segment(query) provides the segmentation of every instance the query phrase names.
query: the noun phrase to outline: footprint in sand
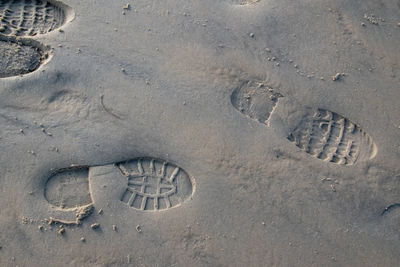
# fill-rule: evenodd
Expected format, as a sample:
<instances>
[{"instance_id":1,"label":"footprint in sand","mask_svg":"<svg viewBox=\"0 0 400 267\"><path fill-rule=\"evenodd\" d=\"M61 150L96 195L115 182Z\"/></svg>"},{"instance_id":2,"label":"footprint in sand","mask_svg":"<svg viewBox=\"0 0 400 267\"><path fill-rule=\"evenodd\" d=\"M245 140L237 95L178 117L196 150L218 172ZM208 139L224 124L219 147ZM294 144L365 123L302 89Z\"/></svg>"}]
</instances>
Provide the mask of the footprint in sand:
<instances>
[{"instance_id":1,"label":"footprint in sand","mask_svg":"<svg viewBox=\"0 0 400 267\"><path fill-rule=\"evenodd\" d=\"M13 36L34 36L40 34L46 34L60 27L73 17L73 13L71 8L60 2L56 2L41 0L6 0L0 2L0 33L4 35Z\"/></svg>"},{"instance_id":2,"label":"footprint in sand","mask_svg":"<svg viewBox=\"0 0 400 267\"><path fill-rule=\"evenodd\" d=\"M48 59L48 50L47 48L32 40L20 39L9 37L4 37L0 36L0 78L2 78L20 75L32 72L39 68L42 63Z\"/></svg>"},{"instance_id":3,"label":"footprint in sand","mask_svg":"<svg viewBox=\"0 0 400 267\"><path fill-rule=\"evenodd\" d=\"M50 223L59 223L69 225L77 225L91 214L96 204L101 203L113 204L121 209L130 208L142 211L156 211L167 210L181 205L194 193L194 181L183 169L172 163L162 160L150 158L138 158L129 161L100 166L79 166L61 169L53 173L45 184L44 197L48 204L40 203L48 206L46 217L50 217Z\"/></svg>"},{"instance_id":4,"label":"footprint in sand","mask_svg":"<svg viewBox=\"0 0 400 267\"><path fill-rule=\"evenodd\" d=\"M363 161L374 158L378 150L376 145L369 134L368 134L359 126L343 116L331 111L320 108L311 108L300 105L293 99L289 97L285 97L271 88L262 86L263 82L251 81L246 81L233 91L231 98L231 103L236 109L246 116L261 123L263 123L274 128L282 134L291 142L303 151L311 155L316 158L329 162L345 165L352 165L359 161Z\"/></svg>"},{"instance_id":5,"label":"footprint in sand","mask_svg":"<svg viewBox=\"0 0 400 267\"><path fill-rule=\"evenodd\" d=\"M35 41L27 39L22 39L19 37L30 37L48 33L60 27L73 18L73 12L71 8L60 2L45 1L37 0L8 0L4 1L0 1L0 78L8 77L26 74L37 70L45 61L48 57L48 49L44 49L44 46Z\"/></svg>"},{"instance_id":6,"label":"footprint in sand","mask_svg":"<svg viewBox=\"0 0 400 267\"><path fill-rule=\"evenodd\" d=\"M93 210L93 203L89 189L88 177L89 167L77 166L58 170L52 174L45 184L44 197L51 206L50 211L54 211L50 219L50 224L56 222L71 225L75 225L80 224L80 222L91 214Z\"/></svg>"}]
</instances>

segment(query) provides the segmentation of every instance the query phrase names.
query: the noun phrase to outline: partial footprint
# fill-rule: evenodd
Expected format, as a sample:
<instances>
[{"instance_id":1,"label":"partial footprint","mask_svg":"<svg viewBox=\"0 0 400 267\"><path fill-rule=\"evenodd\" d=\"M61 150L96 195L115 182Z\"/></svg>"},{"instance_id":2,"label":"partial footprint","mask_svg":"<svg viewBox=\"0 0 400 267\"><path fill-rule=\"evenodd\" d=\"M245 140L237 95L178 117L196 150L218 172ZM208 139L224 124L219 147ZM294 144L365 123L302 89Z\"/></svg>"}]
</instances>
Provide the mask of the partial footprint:
<instances>
[{"instance_id":1,"label":"partial footprint","mask_svg":"<svg viewBox=\"0 0 400 267\"><path fill-rule=\"evenodd\" d=\"M75 168L69 168L62 170L60 170L56 173L47 181L45 189L45 197L47 201L53 205L64 209L73 208L90 204L92 202L89 191L88 176L88 168L84 167L79 167Z\"/></svg>"},{"instance_id":2,"label":"partial footprint","mask_svg":"<svg viewBox=\"0 0 400 267\"><path fill-rule=\"evenodd\" d=\"M72 17L72 9L61 2L41 0L2 0L0 3L0 33L5 35L20 36L34 36L38 34L44 34L54 30L62 26L68 19Z\"/></svg>"},{"instance_id":3,"label":"partial footprint","mask_svg":"<svg viewBox=\"0 0 400 267\"><path fill-rule=\"evenodd\" d=\"M194 181L183 169L169 162L151 158L138 158L129 161L93 167L83 166L72 167L58 170L51 175L45 184L44 193L44 201L40 200L34 205L35 209L29 212L46 213L50 218L50 223L57 223L69 225L77 225L92 213L95 205L103 206L112 206L116 209L125 209L126 205L137 210L146 211L159 211L179 206L186 200L191 197L194 191Z\"/></svg>"},{"instance_id":4,"label":"partial footprint","mask_svg":"<svg viewBox=\"0 0 400 267\"><path fill-rule=\"evenodd\" d=\"M18 39L10 37L11 38L1 37L0 35L0 78L15 76L29 73L34 71L39 68L42 63L48 58L47 48L32 40Z\"/></svg>"},{"instance_id":5,"label":"partial footprint","mask_svg":"<svg viewBox=\"0 0 400 267\"><path fill-rule=\"evenodd\" d=\"M126 190L121 197L121 201L136 209L150 211L168 209L179 205L192 195L193 189L192 183L187 173L179 167L169 162L147 158L142 159L138 159L118 164L122 174L127 177L127 186Z\"/></svg>"},{"instance_id":6,"label":"partial footprint","mask_svg":"<svg viewBox=\"0 0 400 267\"><path fill-rule=\"evenodd\" d=\"M310 108L300 105L292 98L288 97L284 97L273 89L268 87L262 87L263 83L254 81L246 81L238 88L234 90L231 96L232 105L243 114L252 119L272 127L286 137L290 141L302 150L311 155L319 159L329 162L346 165L354 165L357 161L371 159L377 154L377 148L370 135L357 125L346 118L334 112L328 110L317 108Z\"/></svg>"},{"instance_id":7,"label":"partial footprint","mask_svg":"<svg viewBox=\"0 0 400 267\"><path fill-rule=\"evenodd\" d=\"M58 211L58 215L61 213L69 214L65 220L65 216L60 216L50 217L50 223L56 222L71 225L78 224L92 213L93 208L91 196L89 192L88 173L89 167L70 167L72 168L61 169L56 172L47 180L44 192L45 199Z\"/></svg>"},{"instance_id":8,"label":"partial footprint","mask_svg":"<svg viewBox=\"0 0 400 267\"><path fill-rule=\"evenodd\" d=\"M279 98L284 96L276 92L270 87L265 86L262 82L246 80L247 81L242 82L240 86L234 90L231 96L231 101L233 106L242 113L248 117L252 119L262 123L266 123L271 113L275 107Z\"/></svg>"}]
</instances>

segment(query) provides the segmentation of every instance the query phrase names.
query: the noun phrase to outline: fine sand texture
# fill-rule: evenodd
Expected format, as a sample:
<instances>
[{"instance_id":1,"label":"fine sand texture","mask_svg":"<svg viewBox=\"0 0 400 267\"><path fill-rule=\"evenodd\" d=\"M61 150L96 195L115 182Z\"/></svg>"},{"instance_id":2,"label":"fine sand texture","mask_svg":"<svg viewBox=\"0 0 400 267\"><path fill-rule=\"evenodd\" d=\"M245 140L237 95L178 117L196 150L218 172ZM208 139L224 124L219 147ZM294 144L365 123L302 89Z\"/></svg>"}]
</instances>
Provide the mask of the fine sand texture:
<instances>
[{"instance_id":1,"label":"fine sand texture","mask_svg":"<svg viewBox=\"0 0 400 267\"><path fill-rule=\"evenodd\" d=\"M179 0L89 1L67 0L0 0L0 266L212 266L400 266L400 2L396 0L303 0Z\"/></svg>"}]
</instances>

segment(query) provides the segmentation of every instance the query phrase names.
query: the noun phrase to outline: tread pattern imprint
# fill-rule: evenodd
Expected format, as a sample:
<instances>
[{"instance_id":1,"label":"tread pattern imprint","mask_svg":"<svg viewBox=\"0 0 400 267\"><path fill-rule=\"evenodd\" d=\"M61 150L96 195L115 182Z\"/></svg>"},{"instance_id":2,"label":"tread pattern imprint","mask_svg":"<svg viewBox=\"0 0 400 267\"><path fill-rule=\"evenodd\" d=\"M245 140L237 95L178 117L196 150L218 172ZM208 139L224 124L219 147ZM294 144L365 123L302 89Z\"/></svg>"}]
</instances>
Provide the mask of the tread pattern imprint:
<instances>
[{"instance_id":1,"label":"tread pattern imprint","mask_svg":"<svg viewBox=\"0 0 400 267\"><path fill-rule=\"evenodd\" d=\"M377 147L370 135L357 125L348 119L334 112L320 108L314 108L304 107L293 103L292 109L300 109L305 115L293 124L290 121L290 133L287 139L293 143L303 151L317 158L325 161L343 165L353 165L359 160L365 160L372 159L377 154ZM246 80L231 93L231 103L237 110L247 117L264 124L269 125L271 115L276 108L289 104L278 102L284 96L271 87L262 82L254 80Z\"/></svg>"},{"instance_id":2,"label":"tread pattern imprint","mask_svg":"<svg viewBox=\"0 0 400 267\"><path fill-rule=\"evenodd\" d=\"M127 188L121 197L121 201L133 208L144 211L152 211L163 210L178 206L193 194L193 186L192 181L184 170L177 166L166 161L149 158L141 158L125 162L117 165L123 175L127 177Z\"/></svg>"},{"instance_id":3,"label":"tread pattern imprint","mask_svg":"<svg viewBox=\"0 0 400 267\"><path fill-rule=\"evenodd\" d=\"M48 58L48 48L31 39L21 39L24 37L31 37L40 34L46 34L62 26L66 21L66 15L70 9L60 2L56 3L44 0L0 0L0 78L10 77L29 73L34 71L40 67L44 60Z\"/></svg>"},{"instance_id":4,"label":"tread pattern imprint","mask_svg":"<svg viewBox=\"0 0 400 267\"><path fill-rule=\"evenodd\" d=\"M357 160L364 159L371 159L376 155L377 149L375 144L371 137L362 129L357 125L346 118L334 112L323 109L315 109L311 111L312 115L304 117L303 119L291 133L287 138L298 147L307 153L315 157L328 162L345 165L351 165L355 164Z\"/></svg>"},{"instance_id":5,"label":"tread pattern imprint","mask_svg":"<svg viewBox=\"0 0 400 267\"><path fill-rule=\"evenodd\" d=\"M0 33L4 35L21 36L34 36L38 34L45 34L63 25L66 17L64 9L47 1L37 0L0 0Z\"/></svg>"}]
</instances>

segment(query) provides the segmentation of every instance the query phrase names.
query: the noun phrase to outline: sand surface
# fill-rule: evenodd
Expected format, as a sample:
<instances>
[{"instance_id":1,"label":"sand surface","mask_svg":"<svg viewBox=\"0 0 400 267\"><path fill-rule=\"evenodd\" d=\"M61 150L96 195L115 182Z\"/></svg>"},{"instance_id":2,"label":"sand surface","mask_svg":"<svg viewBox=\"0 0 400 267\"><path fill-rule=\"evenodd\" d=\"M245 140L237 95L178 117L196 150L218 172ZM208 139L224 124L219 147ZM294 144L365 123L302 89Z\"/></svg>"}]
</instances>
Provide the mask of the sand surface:
<instances>
[{"instance_id":1,"label":"sand surface","mask_svg":"<svg viewBox=\"0 0 400 267\"><path fill-rule=\"evenodd\" d=\"M301 0L195 0L78 1L0 0L0 266L400 266L400 2L396 0Z\"/></svg>"}]
</instances>

